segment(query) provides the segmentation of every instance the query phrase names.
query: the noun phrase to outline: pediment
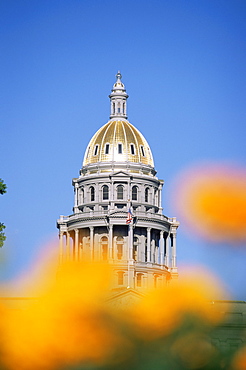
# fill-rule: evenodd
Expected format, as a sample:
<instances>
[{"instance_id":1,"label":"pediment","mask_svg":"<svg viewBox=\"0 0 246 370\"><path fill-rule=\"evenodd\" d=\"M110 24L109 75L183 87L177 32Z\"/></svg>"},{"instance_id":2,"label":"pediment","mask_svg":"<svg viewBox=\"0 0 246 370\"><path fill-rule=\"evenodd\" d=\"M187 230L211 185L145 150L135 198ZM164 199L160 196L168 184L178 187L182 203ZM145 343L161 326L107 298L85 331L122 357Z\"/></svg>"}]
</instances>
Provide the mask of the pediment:
<instances>
[{"instance_id":1,"label":"pediment","mask_svg":"<svg viewBox=\"0 0 246 370\"><path fill-rule=\"evenodd\" d=\"M121 308L128 307L136 303L144 297L144 294L141 293L131 288L125 288L121 290L113 290L108 300L109 304L114 307Z\"/></svg>"},{"instance_id":2,"label":"pediment","mask_svg":"<svg viewBox=\"0 0 246 370\"><path fill-rule=\"evenodd\" d=\"M126 177L130 177L132 176L128 173L124 171L120 170L120 171L115 172L110 175L110 177L122 177L122 176Z\"/></svg>"}]
</instances>

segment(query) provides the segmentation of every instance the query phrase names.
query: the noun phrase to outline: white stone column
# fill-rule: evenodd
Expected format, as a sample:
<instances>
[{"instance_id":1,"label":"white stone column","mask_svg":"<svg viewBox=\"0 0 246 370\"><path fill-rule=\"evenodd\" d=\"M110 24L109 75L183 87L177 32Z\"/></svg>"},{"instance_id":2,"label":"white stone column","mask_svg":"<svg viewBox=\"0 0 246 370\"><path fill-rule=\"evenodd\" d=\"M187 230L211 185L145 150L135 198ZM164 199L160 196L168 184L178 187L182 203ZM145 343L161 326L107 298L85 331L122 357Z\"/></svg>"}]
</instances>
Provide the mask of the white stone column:
<instances>
[{"instance_id":1,"label":"white stone column","mask_svg":"<svg viewBox=\"0 0 246 370\"><path fill-rule=\"evenodd\" d=\"M145 192L144 183L143 183L139 186L141 186L141 190L139 196L140 197L142 197L138 200L142 203L144 203L145 199ZM141 206L141 208L142 212L143 210L143 208L142 207L145 207L143 206Z\"/></svg>"},{"instance_id":2,"label":"white stone column","mask_svg":"<svg viewBox=\"0 0 246 370\"><path fill-rule=\"evenodd\" d=\"M86 186L84 186L84 203L88 203L89 197L89 190L88 185Z\"/></svg>"},{"instance_id":3,"label":"white stone column","mask_svg":"<svg viewBox=\"0 0 246 370\"><path fill-rule=\"evenodd\" d=\"M151 243L151 262L154 263L155 263L155 242L152 238Z\"/></svg>"},{"instance_id":4,"label":"white stone column","mask_svg":"<svg viewBox=\"0 0 246 370\"><path fill-rule=\"evenodd\" d=\"M161 263L158 261L160 260L159 255L159 247L157 246L155 246L155 263L157 264Z\"/></svg>"},{"instance_id":5,"label":"white stone column","mask_svg":"<svg viewBox=\"0 0 246 370\"><path fill-rule=\"evenodd\" d=\"M115 200L114 184L113 185L112 180L109 185L110 190L109 190L110 192L109 201L110 199L109 208L111 210L115 209L114 208L114 198ZM113 146L111 150L114 151L114 150Z\"/></svg>"},{"instance_id":6,"label":"white stone column","mask_svg":"<svg viewBox=\"0 0 246 370\"><path fill-rule=\"evenodd\" d=\"M63 259L63 232L60 231L59 236L59 262L62 263Z\"/></svg>"},{"instance_id":7,"label":"white stone column","mask_svg":"<svg viewBox=\"0 0 246 370\"><path fill-rule=\"evenodd\" d=\"M140 253L141 251L140 260L141 262L145 262L145 237L146 236L142 235L140 237Z\"/></svg>"},{"instance_id":8,"label":"white stone column","mask_svg":"<svg viewBox=\"0 0 246 370\"><path fill-rule=\"evenodd\" d=\"M75 261L78 261L79 257L78 259L78 246L79 248L78 243L79 235L79 231L80 230L76 229L73 231L75 232L74 247L74 257Z\"/></svg>"},{"instance_id":9,"label":"white stone column","mask_svg":"<svg viewBox=\"0 0 246 370\"><path fill-rule=\"evenodd\" d=\"M96 183L95 188L95 199L97 205L100 201L101 201L99 191L99 185L100 184Z\"/></svg>"},{"instance_id":10,"label":"white stone column","mask_svg":"<svg viewBox=\"0 0 246 370\"><path fill-rule=\"evenodd\" d=\"M148 203L152 205L154 205L154 189L152 185L149 189L149 199Z\"/></svg>"},{"instance_id":11,"label":"white stone column","mask_svg":"<svg viewBox=\"0 0 246 370\"><path fill-rule=\"evenodd\" d=\"M127 182L127 202L129 201L130 201L131 197L131 195L130 182ZM127 205L127 212L129 207L129 206L128 202Z\"/></svg>"},{"instance_id":12,"label":"white stone column","mask_svg":"<svg viewBox=\"0 0 246 370\"><path fill-rule=\"evenodd\" d=\"M74 188L74 207L77 207L77 203L78 205L77 200L77 186L76 188L77 183L75 183Z\"/></svg>"},{"instance_id":13,"label":"white stone column","mask_svg":"<svg viewBox=\"0 0 246 370\"><path fill-rule=\"evenodd\" d=\"M176 268L177 267L176 264L176 233L174 233L172 234L173 238L172 253L172 268Z\"/></svg>"},{"instance_id":14,"label":"white stone column","mask_svg":"<svg viewBox=\"0 0 246 370\"><path fill-rule=\"evenodd\" d=\"M101 259L102 257L101 252L102 254L102 250L100 240L100 236L98 234L94 234L93 253L93 259L97 261Z\"/></svg>"},{"instance_id":15,"label":"white stone column","mask_svg":"<svg viewBox=\"0 0 246 370\"><path fill-rule=\"evenodd\" d=\"M161 183L159 186L158 192L159 190L159 211L162 215L162 209L163 211L162 204L162 189L163 185Z\"/></svg>"},{"instance_id":16,"label":"white stone column","mask_svg":"<svg viewBox=\"0 0 246 370\"><path fill-rule=\"evenodd\" d=\"M109 235L108 239L109 251L109 260L112 260L113 258L113 225L109 225Z\"/></svg>"},{"instance_id":17,"label":"white stone column","mask_svg":"<svg viewBox=\"0 0 246 370\"><path fill-rule=\"evenodd\" d=\"M150 236L151 238L150 232L151 234L151 228L147 228L147 262L151 262L151 241Z\"/></svg>"},{"instance_id":18,"label":"white stone column","mask_svg":"<svg viewBox=\"0 0 246 370\"><path fill-rule=\"evenodd\" d=\"M162 229L160 232L160 264L163 265L164 265L164 240L163 235L164 233Z\"/></svg>"},{"instance_id":19,"label":"white stone column","mask_svg":"<svg viewBox=\"0 0 246 370\"><path fill-rule=\"evenodd\" d=\"M74 188L74 213L78 213L78 183L75 183Z\"/></svg>"},{"instance_id":20,"label":"white stone column","mask_svg":"<svg viewBox=\"0 0 246 370\"><path fill-rule=\"evenodd\" d=\"M94 227L92 226L90 226L90 257L92 261L93 259L93 254L94 238Z\"/></svg>"},{"instance_id":21,"label":"white stone column","mask_svg":"<svg viewBox=\"0 0 246 370\"><path fill-rule=\"evenodd\" d=\"M170 234L169 234L166 239L166 254L165 259L166 259L165 263L168 268L170 264L169 260L170 256L169 258L170 254Z\"/></svg>"},{"instance_id":22,"label":"white stone column","mask_svg":"<svg viewBox=\"0 0 246 370\"><path fill-rule=\"evenodd\" d=\"M70 258L70 234L67 230L66 235L66 259L69 260Z\"/></svg>"}]
</instances>

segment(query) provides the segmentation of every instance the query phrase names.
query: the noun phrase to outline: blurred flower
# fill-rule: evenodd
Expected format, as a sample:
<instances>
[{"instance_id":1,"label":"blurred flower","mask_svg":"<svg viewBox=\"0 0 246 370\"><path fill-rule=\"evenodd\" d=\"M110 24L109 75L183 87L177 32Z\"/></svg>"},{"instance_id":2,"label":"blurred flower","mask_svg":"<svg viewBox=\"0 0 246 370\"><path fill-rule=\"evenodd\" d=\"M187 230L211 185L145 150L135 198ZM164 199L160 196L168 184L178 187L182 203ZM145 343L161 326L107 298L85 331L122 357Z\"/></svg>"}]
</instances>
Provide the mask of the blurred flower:
<instances>
[{"instance_id":1,"label":"blurred flower","mask_svg":"<svg viewBox=\"0 0 246 370\"><path fill-rule=\"evenodd\" d=\"M151 339L155 337L168 335L179 327L182 323L184 319L188 315L199 318L204 323L208 325L219 323L221 317L220 313L214 311L211 306L210 300L216 298L221 292L221 287L215 279L201 271L194 271L185 277L170 284L160 289L155 289L147 293L143 299L139 301L129 315L132 319L136 328L140 333L140 335L146 335L147 338Z\"/></svg>"},{"instance_id":2,"label":"blurred flower","mask_svg":"<svg viewBox=\"0 0 246 370\"><path fill-rule=\"evenodd\" d=\"M233 360L233 370L246 370L246 348L245 346L240 349L239 350L236 354Z\"/></svg>"},{"instance_id":3,"label":"blurred flower","mask_svg":"<svg viewBox=\"0 0 246 370\"><path fill-rule=\"evenodd\" d=\"M196 332L191 332L181 336L179 336L172 347L173 355L178 358L181 362L183 368L194 369L204 368L211 360L216 353L216 349L211 343L211 338L203 333L198 331Z\"/></svg>"},{"instance_id":4,"label":"blurred flower","mask_svg":"<svg viewBox=\"0 0 246 370\"><path fill-rule=\"evenodd\" d=\"M193 233L195 231L200 235L209 240L236 244L234 243L246 241L246 169L230 165L214 164L200 165L185 171L178 179L178 185L173 194L173 200L177 208L178 216L183 224Z\"/></svg>"},{"instance_id":5,"label":"blurred flower","mask_svg":"<svg viewBox=\"0 0 246 370\"><path fill-rule=\"evenodd\" d=\"M73 263L66 264L59 270L57 280L51 280L49 285L44 279L45 287L36 292L38 298L33 301L25 310L8 310L7 318L3 324L3 329L5 338L2 353L4 361L10 369L47 369L60 368L61 364L93 361L102 363L114 353L114 349L122 343L121 337L118 333L105 303L107 288L109 290L111 274L108 266L97 263Z\"/></svg>"},{"instance_id":6,"label":"blurred flower","mask_svg":"<svg viewBox=\"0 0 246 370\"><path fill-rule=\"evenodd\" d=\"M145 292L144 296L132 302L132 295L129 299L131 304L127 304L128 289L125 289L125 307L121 300L112 302L111 295L113 272L110 264L93 263L88 262L70 262L62 264L57 271L57 264L48 263L38 268L39 274L28 276L33 282L31 289L36 285L35 297L24 309L0 309L0 367L9 370L89 370L122 370L153 369L157 370L204 369L220 368L220 362L225 358L210 342L210 331L220 322L221 316L214 308L210 300L219 296L221 288L215 278L199 269L179 280L171 281L163 288Z\"/></svg>"}]
</instances>

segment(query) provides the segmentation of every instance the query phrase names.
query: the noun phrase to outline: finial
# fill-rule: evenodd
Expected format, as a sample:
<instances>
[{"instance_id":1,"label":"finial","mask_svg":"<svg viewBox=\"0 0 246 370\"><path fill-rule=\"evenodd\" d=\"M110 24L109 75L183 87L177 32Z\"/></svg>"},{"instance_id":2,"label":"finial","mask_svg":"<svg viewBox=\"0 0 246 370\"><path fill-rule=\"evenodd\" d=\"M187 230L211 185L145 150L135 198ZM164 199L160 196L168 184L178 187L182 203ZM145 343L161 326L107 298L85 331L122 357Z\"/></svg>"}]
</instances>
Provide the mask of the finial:
<instances>
[{"instance_id":1,"label":"finial","mask_svg":"<svg viewBox=\"0 0 246 370\"><path fill-rule=\"evenodd\" d=\"M121 80L122 76L119 70L117 74L116 73L116 78L117 80Z\"/></svg>"}]
</instances>

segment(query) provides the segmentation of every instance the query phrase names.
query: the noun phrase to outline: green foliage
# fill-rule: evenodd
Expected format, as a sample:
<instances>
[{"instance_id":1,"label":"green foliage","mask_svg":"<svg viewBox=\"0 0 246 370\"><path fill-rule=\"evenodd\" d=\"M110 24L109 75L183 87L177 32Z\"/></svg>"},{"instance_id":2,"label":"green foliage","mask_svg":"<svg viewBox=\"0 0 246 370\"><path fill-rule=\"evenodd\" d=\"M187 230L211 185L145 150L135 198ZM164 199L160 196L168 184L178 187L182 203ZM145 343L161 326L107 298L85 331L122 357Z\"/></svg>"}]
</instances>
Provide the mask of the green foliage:
<instances>
[{"instance_id":1,"label":"green foliage","mask_svg":"<svg viewBox=\"0 0 246 370\"><path fill-rule=\"evenodd\" d=\"M4 243L4 242L6 239L5 233L2 231L6 228L4 224L0 222L0 247L2 247ZM7 192L7 187L5 183L4 183L2 179L0 179L0 194L3 194Z\"/></svg>"},{"instance_id":2,"label":"green foliage","mask_svg":"<svg viewBox=\"0 0 246 370\"><path fill-rule=\"evenodd\" d=\"M2 223L0 223L0 247L2 247L4 243L4 242L6 239L5 233L2 231L6 228L5 225Z\"/></svg>"},{"instance_id":3,"label":"green foliage","mask_svg":"<svg viewBox=\"0 0 246 370\"><path fill-rule=\"evenodd\" d=\"M0 194L2 194L6 193L7 189L6 191L7 187L6 185L1 178L0 179Z\"/></svg>"}]
</instances>

